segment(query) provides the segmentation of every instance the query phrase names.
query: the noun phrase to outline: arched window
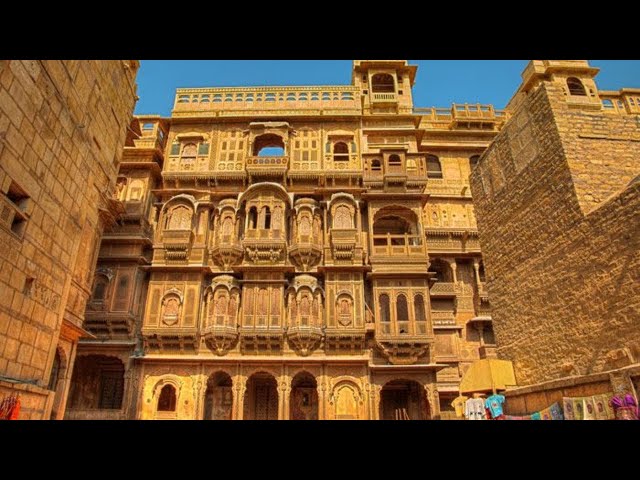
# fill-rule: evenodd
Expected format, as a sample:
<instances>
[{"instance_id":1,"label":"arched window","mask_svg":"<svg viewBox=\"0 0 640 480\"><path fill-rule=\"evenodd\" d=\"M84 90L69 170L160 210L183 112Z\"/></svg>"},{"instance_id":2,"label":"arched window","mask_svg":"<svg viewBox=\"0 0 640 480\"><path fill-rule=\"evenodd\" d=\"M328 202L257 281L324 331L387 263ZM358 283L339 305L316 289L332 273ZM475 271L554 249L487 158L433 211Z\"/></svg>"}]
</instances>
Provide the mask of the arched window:
<instances>
[{"instance_id":1,"label":"arched window","mask_svg":"<svg viewBox=\"0 0 640 480\"><path fill-rule=\"evenodd\" d=\"M474 155L469 158L471 171L472 170L473 170L478 163L480 158L480 155Z\"/></svg>"},{"instance_id":2,"label":"arched window","mask_svg":"<svg viewBox=\"0 0 640 480\"><path fill-rule=\"evenodd\" d=\"M249 229L256 229L257 227L257 209L255 206L250 208L249 213Z\"/></svg>"},{"instance_id":3,"label":"arched window","mask_svg":"<svg viewBox=\"0 0 640 480\"><path fill-rule=\"evenodd\" d=\"M58 380L61 363L61 358L58 350L56 350L49 381L48 390L55 391L57 387Z\"/></svg>"},{"instance_id":4,"label":"arched window","mask_svg":"<svg viewBox=\"0 0 640 480\"><path fill-rule=\"evenodd\" d=\"M389 166L400 167L401 165L401 160L399 156L395 154L391 154L393 155L390 155L388 160Z\"/></svg>"},{"instance_id":5,"label":"arched window","mask_svg":"<svg viewBox=\"0 0 640 480\"><path fill-rule=\"evenodd\" d=\"M577 78L573 77L569 77L567 80L567 87L568 85L570 95L577 96L586 96L586 92L584 87L581 81Z\"/></svg>"},{"instance_id":6,"label":"arched window","mask_svg":"<svg viewBox=\"0 0 640 480\"><path fill-rule=\"evenodd\" d=\"M270 208L268 207L264 207L264 229L270 229L271 227L271 215Z\"/></svg>"},{"instance_id":7,"label":"arched window","mask_svg":"<svg viewBox=\"0 0 640 480\"><path fill-rule=\"evenodd\" d=\"M158 401L157 411L176 411L176 395L175 388L171 385L168 384L162 387Z\"/></svg>"},{"instance_id":8,"label":"arched window","mask_svg":"<svg viewBox=\"0 0 640 480\"><path fill-rule=\"evenodd\" d=\"M334 144L333 150L333 154L334 161L349 161L349 150L347 144L343 142L338 142Z\"/></svg>"},{"instance_id":9,"label":"arched window","mask_svg":"<svg viewBox=\"0 0 640 480\"><path fill-rule=\"evenodd\" d=\"M94 288L92 300L94 301L101 302L105 300L107 289L109 282L108 278L104 276L100 275L96 278Z\"/></svg>"},{"instance_id":10,"label":"arched window","mask_svg":"<svg viewBox=\"0 0 640 480\"><path fill-rule=\"evenodd\" d=\"M386 293L379 296L380 310L380 321L383 323L390 323L390 304L389 297Z\"/></svg>"},{"instance_id":11,"label":"arched window","mask_svg":"<svg viewBox=\"0 0 640 480\"><path fill-rule=\"evenodd\" d=\"M408 324L409 318L407 300L405 295L401 294L396 297L396 316L398 324L398 333L403 334L409 333L408 330Z\"/></svg>"},{"instance_id":12,"label":"arched window","mask_svg":"<svg viewBox=\"0 0 640 480\"><path fill-rule=\"evenodd\" d=\"M440 161L438 157L434 155L427 155L427 177L435 179L443 179L442 169Z\"/></svg>"},{"instance_id":13,"label":"arched window","mask_svg":"<svg viewBox=\"0 0 640 480\"><path fill-rule=\"evenodd\" d=\"M416 294L414 297L414 304L415 322L424 322L426 321L424 301L422 294Z\"/></svg>"},{"instance_id":14,"label":"arched window","mask_svg":"<svg viewBox=\"0 0 640 480\"><path fill-rule=\"evenodd\" d=\"M393 76L386 74L377 74L372 77L372 92L376 93L395 92L395 84Z\"/></svg>"},{"instance_id":15,"label":"arched window","mask_svg":"<svg viewBox=\"0 0 640 480\"><path fill-rule=\"evenodd\" d=\"M196 155L197 149L196 144L192 143L187 143L183 148L182 153L182 157L195 157Z\"/></svg>"},{"instance_id":16,"label":"arched window","mask_svg":"<svg viewBox=\"0 0 640 480\"><path fill-rule=\"evenodd\" d=\"M274 134L264 134L255 138L253 146L253 155L262 157L281 156L285 156L285 147L283 139L279 136Z\"/></svg>"},{"instance_id":17,"label":"arched window","mask_svg":"<svg viewBox=\"0 0 640 480\"><path fill-rule=\"evenodd\" d=\"M379 159L373 159L371 163L371 170L374 171L381 171L381 163Z\"/></svg>"}]
</instances>

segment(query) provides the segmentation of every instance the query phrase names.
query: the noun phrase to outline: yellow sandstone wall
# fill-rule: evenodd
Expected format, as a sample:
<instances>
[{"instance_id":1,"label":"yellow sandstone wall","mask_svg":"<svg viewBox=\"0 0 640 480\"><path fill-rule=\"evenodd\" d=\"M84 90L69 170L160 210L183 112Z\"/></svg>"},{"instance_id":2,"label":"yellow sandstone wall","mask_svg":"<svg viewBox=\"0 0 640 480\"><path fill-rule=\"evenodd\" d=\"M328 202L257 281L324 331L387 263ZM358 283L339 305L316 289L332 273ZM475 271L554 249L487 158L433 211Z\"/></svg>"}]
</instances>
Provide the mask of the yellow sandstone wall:
<instances>
[{"instance_id":1,"label":"yellow sandstone wall","mask_svg":"<svg viewBox=\"0 0 640 480\"><path fill-rule=\"evenodd\" d=\"M21 418L32 419L48 418L52 406L56 416L63 410L85 306L90 290L102 226L98 208L108 211L126 135L135 102L135 79L138 61L108 61L0 60L0 203L0 385L0 397L18 389L22 394ZM58 348L61 360L57 394L47 388L54 357ZM15 222L16 208L21 221Z\"/></svg>"},{"instance_id":2,"label":"yellow sandstone wall","mask_svg":"<svg viewBox=\"0 0 640 480\"><path fill-rule=\"evenodd\" d=\"M632 364L640 359L640 207L640 129L636 116L608 112L599 107L571 105L561 80L545 80L522 97L511 118L482 158L471 179L483 255L486 263L499 357L513 361L519 386L570 376L603 372Z\"/></svg>"}]
</instances>

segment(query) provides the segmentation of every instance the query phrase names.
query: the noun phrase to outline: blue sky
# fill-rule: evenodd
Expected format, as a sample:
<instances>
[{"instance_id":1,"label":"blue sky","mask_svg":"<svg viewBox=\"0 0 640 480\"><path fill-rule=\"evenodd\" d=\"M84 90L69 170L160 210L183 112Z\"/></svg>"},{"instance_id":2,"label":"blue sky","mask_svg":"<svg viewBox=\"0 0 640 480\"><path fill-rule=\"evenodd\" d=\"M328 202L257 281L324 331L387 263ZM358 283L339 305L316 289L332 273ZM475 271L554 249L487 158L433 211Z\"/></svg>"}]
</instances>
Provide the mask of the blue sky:
<instances>
[{"instance_id":1,"label":"blue sky","mask_svg":"<svg viewBox=\"0 0 640 480\"><path fill-rule=\"evenodd\" d=\"M139 100L135 112L139 114L151 114L170 115L176 88L183 87L281 85L317 85L350 84L352 62L348 60L282 60L278 61L260 60L143 60L137 79ZM446 106L452 103L489 103L503 109L522 79L519 75L527 64L527 60L411 60L410 63L419 66L413 93L415 107ZM640 87L640 60L590 60L591 65L602 68L596 79L599 89L614 90L624 87Z\"/></svg>"}]
</instances>

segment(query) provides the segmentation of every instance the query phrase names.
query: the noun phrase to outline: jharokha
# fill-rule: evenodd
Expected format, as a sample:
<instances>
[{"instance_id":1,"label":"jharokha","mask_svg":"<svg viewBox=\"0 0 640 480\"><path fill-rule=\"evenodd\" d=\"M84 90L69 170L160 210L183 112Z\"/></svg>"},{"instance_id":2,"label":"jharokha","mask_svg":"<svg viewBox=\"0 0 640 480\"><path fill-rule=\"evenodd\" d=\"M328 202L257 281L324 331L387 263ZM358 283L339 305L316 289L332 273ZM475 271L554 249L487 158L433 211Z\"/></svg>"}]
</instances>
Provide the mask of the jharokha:
<instances>
[{"instance_id":1,"label":"jharokha","mask_svg":"<svg viewBox=\"0 0 640 480\"><path fill-rule=\"evenodd\" d=\"M135 61L85 62L6 62L0 70L0 108L16 110L0 118L0 185L2 189L2 254L0 333L4 342L0 359L0 393L21 391L24 418L111 419L444 419L453 417L451 401L459 395L460 380L473 361L497 356L470 183L471 170L512 116L489 105L456 104L447 108L414 108L412 96L417 67L395 60L354 60L351 85L205 88L177 89L171 118L149 115L130 117L135 99ZM563 74L544 81L558 83L558 98L580 98L597 115L627 115L640 111L640 93L598 92L586 61L552 61ZM528 154L528 139L517 137L517 148ZM66 143L57 142L56 135L69 137Z\"/></svg>"}]
</instances>

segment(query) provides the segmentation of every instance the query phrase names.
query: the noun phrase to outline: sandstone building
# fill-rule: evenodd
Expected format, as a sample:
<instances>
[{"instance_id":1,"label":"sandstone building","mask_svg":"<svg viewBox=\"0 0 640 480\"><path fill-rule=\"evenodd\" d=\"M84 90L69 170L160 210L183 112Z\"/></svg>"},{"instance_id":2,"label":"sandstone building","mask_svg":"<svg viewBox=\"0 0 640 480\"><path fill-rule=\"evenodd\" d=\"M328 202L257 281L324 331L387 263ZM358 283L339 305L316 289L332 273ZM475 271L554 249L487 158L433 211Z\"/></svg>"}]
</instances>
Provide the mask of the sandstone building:
<instances>
[{"instance_id":1,"label":"sandstone building","mask_svg":"<svg viewBox=\"0 0 640 480\"><path fill-rule=\"evenodd\" d=\"M354 61L351 85L284 87L245 87L178 89L171 117L139 116L133 120L119 171L116 196L126 211L103 235L84 327L96 337L80 342L65 418L216 419L310 419L447 418L462 374L475 359L494 355L495 348L469 180L471 168L501 128L507 116L489 105L454 105L450 108L414 108L411 95L417 68L404 61Z\"/></svg>"},{"instance_id":2,"label":"sandstone building","mask_svg":"<svg viewBox=\"0 0 640 480\"><path fill-rule=\"evenodd\" d=\"M20 419L63 418L79 338L90 334L83 329L86 303L91 294L98 247L103 229L119 215L118 204L112 198L118 167L135 102L135 77L139 63L135 61L15 61L1 60L0 65L0 244L0 366L0 398L19 392L21 399Z\"/></svg>"},{"instance_id":3,"label":"sandstone building","mask_svg":"<svg viewBox=\"0 0 640 480\"><path fill-rule=\"evenodd\" d=\"M472 174L472 185L484 257L486 261L499 356L513 361L518 385L525 387L512 391L508 403L513 411L530 412L542 409L565 396L583 396L621 390L632 392L640 386L640 153L640 89L599 91L593 79L599 71L584 61L532 61L523 72L523 82L507 108L511 116Z\"/></svg>"}]
</instances>

